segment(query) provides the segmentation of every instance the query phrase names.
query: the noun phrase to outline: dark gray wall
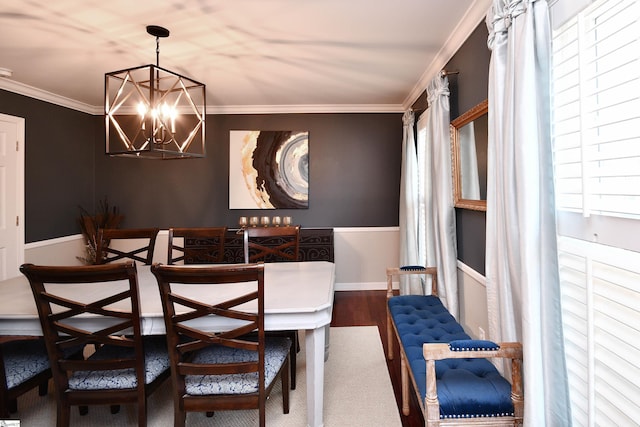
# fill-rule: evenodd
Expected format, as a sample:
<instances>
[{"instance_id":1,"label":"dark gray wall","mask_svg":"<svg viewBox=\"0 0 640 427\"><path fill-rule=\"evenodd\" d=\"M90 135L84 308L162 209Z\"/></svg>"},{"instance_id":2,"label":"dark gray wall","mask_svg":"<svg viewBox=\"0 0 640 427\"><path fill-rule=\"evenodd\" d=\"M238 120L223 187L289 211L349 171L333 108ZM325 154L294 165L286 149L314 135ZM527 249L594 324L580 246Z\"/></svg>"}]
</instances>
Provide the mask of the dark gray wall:
<instances>
[{"instance_id":1,"label":"dark gray wall","mask_svg":"<svg viewBox=\"0 0 640 427\"><path fill-rule=\"evenodd\" d=\"M401 156L402 114L290 114L246 115L207 115L207 158L164 161L105 157L102 142L96 149L96 193L99 198L107 196L112 203L118 205L125 216L125 227L158 226L162 228L173 226L237 225L238 216L279 215L291 215L295 223L308 227L397 226ZM309 130L309 208L296 210L228 210L229 130Z\"/></svg>"},{"instance_id":2,"label":"dark gray wall","mask_svg":"<svg viewBox=\"0 0 640 427\"><path fill-rule=\"evenodd\" d=\"M27 243L80 233L76 220L81 206L92 212L100 200L106 198L125 215L124 227L155 226L159 227L217 225L236 226L238 216L265 215L291 215L296 223L308 227L397 226L401 155L402 117L401 113L381 114L287 114L265 115L207 115L207 157L203 159L160 161L109 157L104 154L104 124L102 118L9 92L0 90L0 112L25 118L26 132L25 173L26 209L25 230ZM228 210L228 180L229 132L235 130L309 130L310 182L309 208L300 210Z\"/></svg>"},{"instance_id":3,"label":"dark gray wall","mask_svg":"<svg viewBox=\"0 0 640 427\"><path fill-rule=\"evenodd\" d=\"M95 128L93 116L0 89L0 113L25 118L25 225L26 243L51 238L75 234L79 232L76 220L79 205L92 209L94 202L94 162Z\"/></svg>"},{"instance_id":4,"label":"dark gray wall","mask_svg":"<svg viewBox=\"0 0 640 427\"><path fill-rule=\"evenodd\" d=\"M490 52L487 46L488 30L484 22L479 25L447 64L445 70L458 70L460 74L449 76L450 86L451 120L456 118L484 100L488 98L488 81L490 57ZM456 208L456 224L458 255L458 259L481 274L485 274L486 216L486 212Z\"/></svg>"},{"instance_id":5,"label":"dark gray wall","mask_svg":"<svg viewBox=\"0 0 640 427\"><path fill-rule=\"evenodd\" d=\"M484 100L488 98L488 81L490 57L490 51L487 46L488 31L485 23L483 21L473 32L447 64L444 68L451 71L455 70L460 72L449 76L450 90L450 99L451 121Z\"/></svg>"}]
</instances>

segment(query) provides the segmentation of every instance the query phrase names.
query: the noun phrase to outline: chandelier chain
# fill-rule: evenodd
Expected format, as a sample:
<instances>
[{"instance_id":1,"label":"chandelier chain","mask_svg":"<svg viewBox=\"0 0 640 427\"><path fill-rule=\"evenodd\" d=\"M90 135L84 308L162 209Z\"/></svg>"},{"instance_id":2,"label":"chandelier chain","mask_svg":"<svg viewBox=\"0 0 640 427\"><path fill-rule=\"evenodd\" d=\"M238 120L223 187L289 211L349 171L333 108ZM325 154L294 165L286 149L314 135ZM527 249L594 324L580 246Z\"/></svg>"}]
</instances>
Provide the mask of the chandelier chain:
<instances>
[{"instance_id":1,"label":"chandelier chain","mask_svg":"<svg viewBox=\"0 0 640 427\"><path fill-rule=\"evenodd\" d=\"M156 66L159 67L159 61L160 47L159 36L156 36Z\"/></svg>"}]
</instances>

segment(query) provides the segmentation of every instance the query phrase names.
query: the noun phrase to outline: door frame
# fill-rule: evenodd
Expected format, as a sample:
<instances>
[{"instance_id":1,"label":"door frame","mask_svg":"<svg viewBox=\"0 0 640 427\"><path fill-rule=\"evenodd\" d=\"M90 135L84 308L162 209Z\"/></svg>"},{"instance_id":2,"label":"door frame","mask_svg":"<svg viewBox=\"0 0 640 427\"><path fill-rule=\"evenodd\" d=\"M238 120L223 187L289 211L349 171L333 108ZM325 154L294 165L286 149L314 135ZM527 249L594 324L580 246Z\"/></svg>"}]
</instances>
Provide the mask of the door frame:
<instances>
[{"instance_id":1,"label":"door frame","mask_svg":"<svg viewBox=\"0 0 640 427\"><path fill-rule=\"evenodd\" d=\"M14 177L7 177L7 183L8 185L13 181L16 191L16 197L14 201L16 209L17 220L17 237L15 250L16 252L17 265L13 266L15 276L19 274L19 266L24 263L25 257L25 118L0 113L0 121L7 122L16 126L17 149L16 150L16 172ZM10 272L11 266L7 266L8 272ZM6 203L12 203L9 199Z\"/></svg>"}]
</instances>

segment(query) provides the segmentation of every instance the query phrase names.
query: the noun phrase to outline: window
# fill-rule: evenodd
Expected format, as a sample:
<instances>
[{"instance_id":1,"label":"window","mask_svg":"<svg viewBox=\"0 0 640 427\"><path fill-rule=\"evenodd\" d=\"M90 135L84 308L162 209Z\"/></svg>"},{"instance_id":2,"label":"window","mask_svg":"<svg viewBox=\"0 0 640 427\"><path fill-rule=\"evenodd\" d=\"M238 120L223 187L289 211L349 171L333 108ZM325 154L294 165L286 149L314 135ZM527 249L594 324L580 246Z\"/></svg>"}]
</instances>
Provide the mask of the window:
<instances>
[{"instance_id":1,"label":"window","mask_svg":"<svg viewBox=\"0 0 640 427\"><path fill-rule=\"evenodd\" d=\"M640 219L640 101L640 85L638 4L635 0L600 1L558 30L554 36L555 137L558 180L558 202L561 209L573 210L589 217L591 213Z\"/></svg>"},{"instance_id":2,"label":"window","mask_svg":"<svg viewBox=\"0 0 640 427\"><path fill-rule=\"evenodd\" d=\"M598 0L555 30L553 36L553 89L556 190L559 224L559 255L566 351L574 426L635 425L640 417L640 405L634 397L640 395L640 3L636 0Z\"/></svg>"}]
</instances>

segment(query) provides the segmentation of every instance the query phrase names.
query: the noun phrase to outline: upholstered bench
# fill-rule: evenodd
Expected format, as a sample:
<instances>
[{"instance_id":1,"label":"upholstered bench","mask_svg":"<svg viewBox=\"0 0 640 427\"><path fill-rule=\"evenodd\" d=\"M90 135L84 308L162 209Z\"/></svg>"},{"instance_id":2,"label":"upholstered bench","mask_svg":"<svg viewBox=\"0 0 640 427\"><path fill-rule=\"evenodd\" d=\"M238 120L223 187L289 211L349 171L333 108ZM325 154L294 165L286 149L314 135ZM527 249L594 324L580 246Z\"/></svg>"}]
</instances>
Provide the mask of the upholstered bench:
<instances>
[{"instance_id":1,"label":"upholstered bench","mask_svg":"<svg viewBox=\"0 0 640 427\"><path fill-rule=\"evenodd\" d=\"M409 415L409 380L417 396L425 419L425 425L429 427L445 425L518 425L522 424L523 406L521 375L522 349L519 343L495 343L483 340L473 340L447 310L437 296L437 276L435 268L414 268L387 268L388 359L393 359L393 338L397 339L401 354L402 405L404 414ZM425 281L431 280L431 295L410 295L394 296L392 290L392 277L407 274L420 274ZM503 377L487 358L511 358L513 385Z\"/></svg>"}]
</instances>

